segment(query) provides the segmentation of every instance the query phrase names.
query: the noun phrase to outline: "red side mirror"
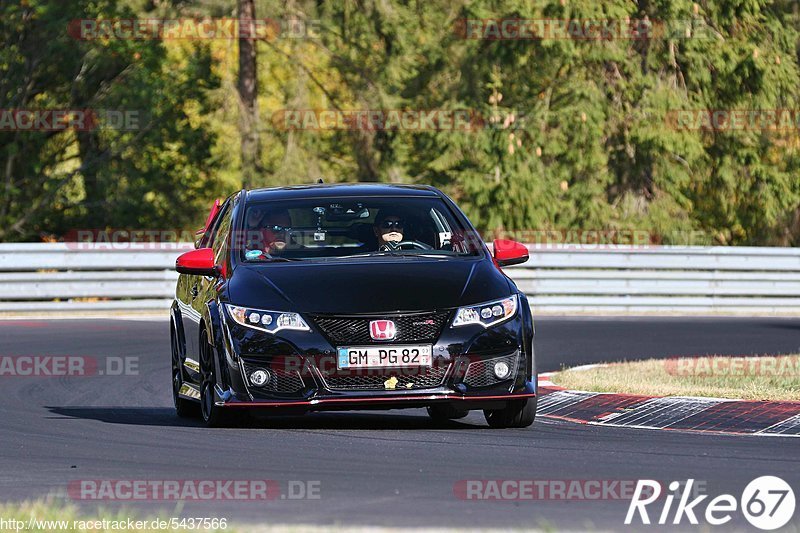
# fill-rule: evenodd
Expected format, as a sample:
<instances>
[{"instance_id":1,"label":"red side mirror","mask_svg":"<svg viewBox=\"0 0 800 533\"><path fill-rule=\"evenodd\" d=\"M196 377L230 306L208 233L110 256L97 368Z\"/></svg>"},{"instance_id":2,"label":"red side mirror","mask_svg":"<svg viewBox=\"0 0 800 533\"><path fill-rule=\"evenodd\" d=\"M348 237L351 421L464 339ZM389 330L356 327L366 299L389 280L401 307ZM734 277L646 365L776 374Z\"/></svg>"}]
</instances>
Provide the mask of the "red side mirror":
<instances>
[{"instance_id":1,"label":"red side mirror","mask_svg":"<svg viewBox=\"0 0 800 533\"><path fill-rule=\"evenodd\" d=\"M219 270L215 264L213 249L209 248L202 248L186 252L179 256L176 261L176 270L180 273L194 275L211 276L215 277L219 275Z\"/></svg>"},{"instance_id":2,"label":"red side mirror","mask_svg":"<svg viewBox=\"0 0 800 533\"><path fill-rule=\"evenodd\" d=\"M512 265L521 264L527 262L529 258L528 248L524 245L512 240L498 239L493 241L494 255L495 260L499 266L503 267Z\"/></svg>"}]
</instances>

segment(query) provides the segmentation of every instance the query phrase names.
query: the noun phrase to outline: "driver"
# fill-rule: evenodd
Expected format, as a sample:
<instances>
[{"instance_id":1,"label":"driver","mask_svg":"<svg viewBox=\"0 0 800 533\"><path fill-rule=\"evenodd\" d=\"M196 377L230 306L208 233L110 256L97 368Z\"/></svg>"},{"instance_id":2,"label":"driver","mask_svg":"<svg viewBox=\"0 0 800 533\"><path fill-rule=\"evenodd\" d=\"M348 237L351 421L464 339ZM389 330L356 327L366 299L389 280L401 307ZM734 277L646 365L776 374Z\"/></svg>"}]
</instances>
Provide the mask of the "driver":
<instances>
[{"instance_id":1,"label":"driver","mask_svg":"<svg viewBox=\"0 0 800 533\"><path fill-rule=\"evenodd\" d=\"M404 219L399 212L387 210L388 211L381 211L376 218L373 229L378 240L378 251L394 251L400 248L399 244L403 241Z\"/></svg>"},{"instance_id":2,"label":"driver","mask_svg":"<svg viewBox=\"0 0 800 533\"><path fill-rule=\"evenodd\" d=\"M280 253L286 246L288 232L291 228L291 219L289 213L286 209L279 209L269 211L253 207L248 213L246 221L247 236L248 238L247 249L258 252L265 256L275 253Z\"/></svg>"}]
</instances>

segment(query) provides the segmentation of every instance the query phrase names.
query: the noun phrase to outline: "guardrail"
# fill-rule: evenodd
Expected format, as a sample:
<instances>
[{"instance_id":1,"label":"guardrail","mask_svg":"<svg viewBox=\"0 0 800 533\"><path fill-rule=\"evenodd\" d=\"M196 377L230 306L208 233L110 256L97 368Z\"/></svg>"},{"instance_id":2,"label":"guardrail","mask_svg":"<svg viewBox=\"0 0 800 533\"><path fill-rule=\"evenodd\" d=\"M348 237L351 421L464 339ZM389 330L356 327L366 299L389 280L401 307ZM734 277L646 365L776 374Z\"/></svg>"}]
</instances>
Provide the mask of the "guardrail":
<instances>
[{"instance_id":1,"label":"guardrail","mask_svg":"<svg viewBox=\"0 0 800 533\"><path fill-rule=\"evenodd\" d=\"M505 269L529 298L536 313L664 313L687 314L721 313L756 314L800 314L800 250L789 248L719 247L650 247L638 250L624 249L576 250L566 246L546 250L532 244L529 263ZM0 312L47 310L166 310L171 303L177 275L172 269L176 256L193 247L188 243L160 249L151 244L130 245L38 244L0 244Z\"/></svg>"},{"instance_id":2,"label":"guardrail","mask_svg":"<svg viewBox=\"0 0 800 533\"><path fill-rule=\"evenodd\" d=\"M529 263L505 270L528 296L535 310L557 313L650 313L699 314L718 313L756 315L769 314L791 315L800 314L800 249L757 247L652 247L636 250L538 250L533 246Z\"/></svg>"},{"instance_id":3,"label":"guardrail","mask_svg":"<svg viewBox=\"0 0 800 533\"><path fill-rule=\"evenodd\" d=\"M174 270L175 259L181 253L194 248L189 242L158 247L152 244L96 245L80 243L24 243L20 244L0 244L0 312L47 310L168 310L173 296L178 275Z\"/></svg>"}]
</instances>

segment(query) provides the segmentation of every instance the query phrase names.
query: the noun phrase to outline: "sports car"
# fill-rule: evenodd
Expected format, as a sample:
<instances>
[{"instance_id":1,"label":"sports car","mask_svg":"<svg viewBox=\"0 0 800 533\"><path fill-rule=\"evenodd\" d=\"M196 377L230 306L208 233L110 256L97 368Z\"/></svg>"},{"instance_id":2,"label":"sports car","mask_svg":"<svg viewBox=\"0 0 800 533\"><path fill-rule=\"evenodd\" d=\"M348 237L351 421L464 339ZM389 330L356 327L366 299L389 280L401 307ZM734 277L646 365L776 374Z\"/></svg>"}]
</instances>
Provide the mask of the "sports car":
<instances>
[{"instance_id":1,"label":"sports car","mask_svg":"<svg viewBox=\"0 0 800 533\"><path fill-rule=\"evenodd\" d=\"M463 418L472 410L481 410L492 428L528 427L534 422L537 396L536 366L533 350L534 320L526 297L502 269L529 260L527 247L510 240L495 240L490 248L452 200L434 187L378 184L319 184L241 191L214 205L193 249L177 257L176 269L180 273L170 314L172 394L178 416L200 416L208 426L224 426L254 411L262 416L332 410L423 408L437 421Z\"/></svg>"}]
</instances>

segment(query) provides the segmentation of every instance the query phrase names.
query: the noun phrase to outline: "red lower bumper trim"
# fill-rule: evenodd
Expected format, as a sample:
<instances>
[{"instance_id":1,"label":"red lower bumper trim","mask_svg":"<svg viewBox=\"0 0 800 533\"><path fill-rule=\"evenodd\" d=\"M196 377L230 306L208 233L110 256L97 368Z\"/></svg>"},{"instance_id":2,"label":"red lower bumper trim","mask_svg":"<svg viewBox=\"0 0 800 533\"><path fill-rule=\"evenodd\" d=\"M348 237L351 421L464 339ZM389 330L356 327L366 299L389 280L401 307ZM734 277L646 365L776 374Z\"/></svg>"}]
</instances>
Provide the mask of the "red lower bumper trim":
<instances>
[{"instance_id":1,"label":"red lower bumper trim","mask_svg":"<svg viewBox=\"0 0 800 533\"><path fill-rule=\"evenodd\" d=\"M394 397L350 398L322 398L309 400L272 402L273 401L253 402L234 402L226 403L223 407L294 407L301 406L312 407L318 405L342 403L362 404L376 402L392 402L437 400L462 401L512 400L534 398L537 394L529 393L486 396L429 395L421 395Z\"/></svg>"}]
</instances>

